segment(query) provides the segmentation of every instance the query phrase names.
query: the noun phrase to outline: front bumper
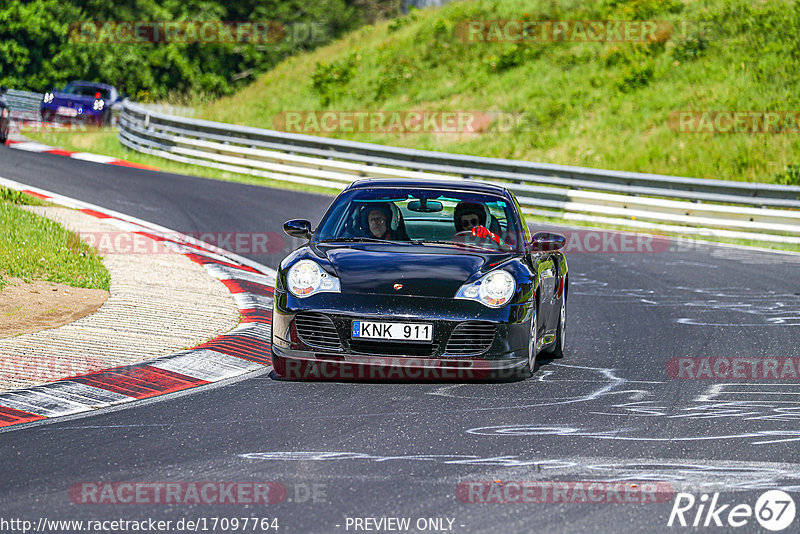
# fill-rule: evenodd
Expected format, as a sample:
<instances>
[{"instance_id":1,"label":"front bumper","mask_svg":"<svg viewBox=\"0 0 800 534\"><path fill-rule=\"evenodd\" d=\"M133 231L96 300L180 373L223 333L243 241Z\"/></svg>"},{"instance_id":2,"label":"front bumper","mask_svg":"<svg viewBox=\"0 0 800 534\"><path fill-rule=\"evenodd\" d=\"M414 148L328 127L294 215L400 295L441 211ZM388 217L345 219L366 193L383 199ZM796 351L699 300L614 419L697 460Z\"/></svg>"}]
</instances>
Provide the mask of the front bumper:
<instances>
[{"instance_id":1,"label":"front bumper","mask_svg":"<svg viewBox=\"0 0 800 534\"><path fill-rule=\"evenodd\" d=\"M499 360L488 360L472 358L452 359L388 356L370 356L356 355L338 356L291 351L272 346L272 361L274 370L281 378L292 379L339 380L402 380L461 381L514 378L523 375L527 367L527 356L506 358Z\"/></svg>"},{"instance_id":2,"label":"front bumper","mask_svg":"<svg viewBox=\"0 0 800 534\"><path fill-rule=\"evenodd\" d=\"M530 302L492 310L473 301L389 295L347 295L323 293L304 299L298 299L283 291L276 290L273 314L273 365L277 374L289 378L307 378L340 380L357 379L466 380L515 376L526 370L530 335L530 317L534 305ZM352 320L363 320L433 324L433 339L431 343L391 341L365 341L351 338ZM459 326L476 324L493 329L493 337L472 353L468 350L455 351L451 339ZM328 339L335 338L333 343L320 344L304 334L295 321L299 314L322 314L329 320Z\"/></svg>"},{"instance_id":3,"label":"front bumper","mask_svg":"<svg viewBox=\"0 0 800 534\"><path fill-rule=\"evenodd\" d=\"M43 119L76 122L98 122L102 120L104 112L103 110L95 110L90 105L87 107L81 107L79 113L77 107L69 107L63 104L55 103L42 103L40 106L40 114ZM65 113L63 109L70 109L75 110L75 114L69 113Z\"/></svg>"}]
</instances>

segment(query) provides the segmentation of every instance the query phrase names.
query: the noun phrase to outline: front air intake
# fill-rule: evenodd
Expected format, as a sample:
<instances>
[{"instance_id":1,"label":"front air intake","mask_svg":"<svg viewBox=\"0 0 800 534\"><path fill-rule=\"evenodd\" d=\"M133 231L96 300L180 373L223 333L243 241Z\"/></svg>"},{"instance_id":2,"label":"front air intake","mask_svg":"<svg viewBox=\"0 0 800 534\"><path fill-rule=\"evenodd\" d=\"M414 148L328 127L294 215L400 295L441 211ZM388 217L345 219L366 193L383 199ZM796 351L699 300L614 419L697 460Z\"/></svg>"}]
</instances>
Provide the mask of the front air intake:
<instances>
[{"instance_id":1,"label":"front air intake","mask_svg":"<svg viewBox=\"0 0 800 534\"><path fill-rule=\"evenodd\" d=\"M489 349L494 339L496 328L494 324L474 321L459 323L451 334L445 350L446 354L473 355L483 353Z\"/></svg>"},{"instance_id":2,"label":"front air intake","mask_svg":"<svg viewBox=\"0 0 800 534\"><path fill-rule=\"evenodd\" d=\"M341 342L337 331L333 323L329 317L320 313L302 312L295 315L295 325L299 336L303 342L310 346L331 349L341 349Z\"/></svg>"}]
</instances>

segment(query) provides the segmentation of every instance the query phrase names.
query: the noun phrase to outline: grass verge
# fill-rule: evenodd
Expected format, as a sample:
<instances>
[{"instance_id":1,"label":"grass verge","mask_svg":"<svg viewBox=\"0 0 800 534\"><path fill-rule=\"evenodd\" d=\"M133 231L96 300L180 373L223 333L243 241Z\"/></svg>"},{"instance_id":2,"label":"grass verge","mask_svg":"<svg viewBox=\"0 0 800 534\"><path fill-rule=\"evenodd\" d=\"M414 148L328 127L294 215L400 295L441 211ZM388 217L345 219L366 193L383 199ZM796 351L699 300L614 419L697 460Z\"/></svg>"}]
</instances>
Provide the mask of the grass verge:
<instances>
[{"instance_id":1,"label":"grass verge","mask_svg":"<svg viewBox=\"0 0 800 534\"><path fill-rule=\"evenodd\" d=\"M34 197L0 187L0 290L8 283L2 276L21 278L26 281L41 280L62 283L75 287L109 290L110 277L98 254L75 234L53 221L22 209L19 205L43 205L44 203Z\"/></svg>"}]
</instances>

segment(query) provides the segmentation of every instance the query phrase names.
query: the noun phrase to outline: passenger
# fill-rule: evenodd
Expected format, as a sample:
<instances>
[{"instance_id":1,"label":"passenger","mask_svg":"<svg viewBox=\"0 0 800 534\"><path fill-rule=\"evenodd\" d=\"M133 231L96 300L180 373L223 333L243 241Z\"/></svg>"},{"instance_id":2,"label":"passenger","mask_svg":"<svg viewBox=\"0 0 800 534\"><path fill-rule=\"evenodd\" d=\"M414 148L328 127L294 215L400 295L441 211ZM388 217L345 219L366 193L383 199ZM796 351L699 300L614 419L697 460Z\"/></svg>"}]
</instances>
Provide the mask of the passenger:
<instances>
[{"instance_id":1,"label":"passenger","mask_svg":"<svg viewBox=\"0 0 800 534\"><path fill-rule=\"evenodd\" d=\"M385 203L379 203L375 204L368 204L362 208L362 225L368 237L389 240L395 240L396 238L391 228L392 218L392 209Z\"/></svg>"}]
</instances>

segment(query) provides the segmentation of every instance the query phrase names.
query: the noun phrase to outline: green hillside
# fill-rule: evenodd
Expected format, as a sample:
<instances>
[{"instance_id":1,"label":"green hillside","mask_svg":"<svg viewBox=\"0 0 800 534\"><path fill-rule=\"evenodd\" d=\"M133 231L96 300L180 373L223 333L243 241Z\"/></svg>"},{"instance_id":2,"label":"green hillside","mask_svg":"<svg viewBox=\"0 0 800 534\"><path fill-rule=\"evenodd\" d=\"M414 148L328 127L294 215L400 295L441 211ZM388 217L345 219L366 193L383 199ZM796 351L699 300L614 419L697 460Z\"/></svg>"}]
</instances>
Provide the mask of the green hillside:
<instances>
[{"instance_id":1,"label":"green hillside","mask_svg":"<svg viewBox=\"0 0 800 534\"><path fill-rule=\"evenodd\" d=\"M416 148L601 168L748 181L797 181L790 165L800 163L800 137L796 129L780 133L691 133L680 131L674 120L677 111L797 111L800 107L800 2L729 0L633 0L569 1L477 0L453 3L441 9L418 11L397 20L361 28L325 47L287 59L239 93L213 102L200 111L203 118L266 128L283 126L286 111L474 111L519 119L510 128L496 120L481 132L375 133L322 130L322 135ZM574 34L568 39L535 39L525 42L476 42L464 38L465 22L490 20L541 21L659 21L659 30L646 39L594 43Z\"/></svg>"}]
</instances>

